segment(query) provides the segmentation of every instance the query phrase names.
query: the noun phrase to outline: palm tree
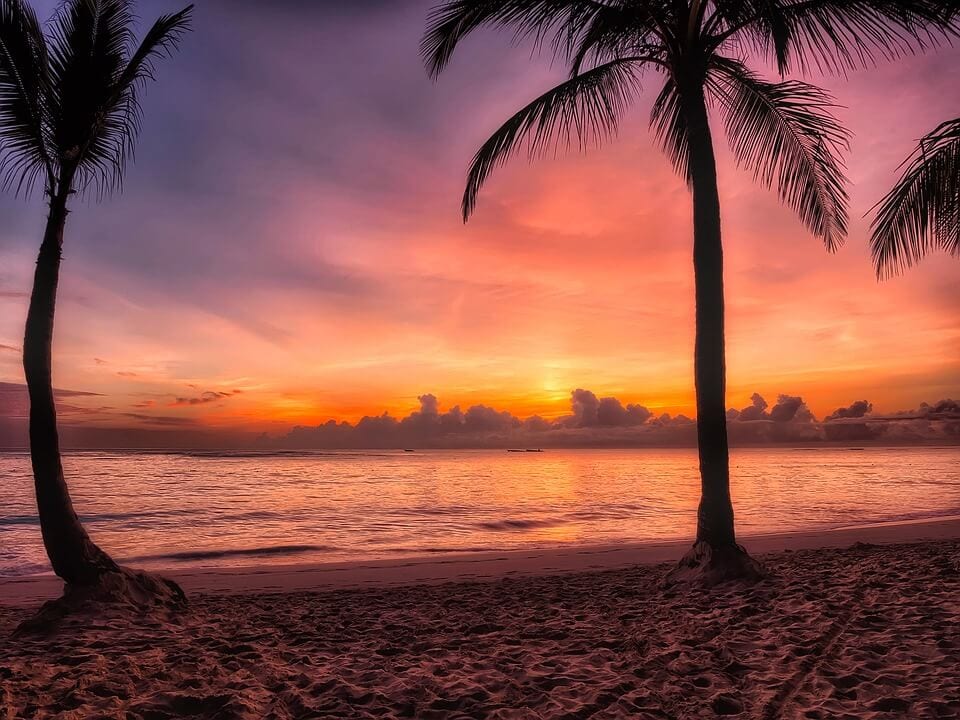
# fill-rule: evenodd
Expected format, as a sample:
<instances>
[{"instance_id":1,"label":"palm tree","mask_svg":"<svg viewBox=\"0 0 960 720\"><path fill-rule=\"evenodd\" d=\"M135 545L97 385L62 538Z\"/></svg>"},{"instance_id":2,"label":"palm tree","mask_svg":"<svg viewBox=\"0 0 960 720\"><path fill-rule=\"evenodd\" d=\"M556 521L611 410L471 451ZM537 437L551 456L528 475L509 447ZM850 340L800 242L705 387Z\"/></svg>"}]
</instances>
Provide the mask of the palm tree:
<instances>
[{"instance_id":1,"label":"palm tree","mask_svg":"<svg viewBox=\"0 0 960 720\"><path fill-rule=\"evenodd\" d=\"M710 109L719 111L734 157L763 185L776 188L780 198L832 252L844 241L847 229L847 199L841 154L848 144L847 134L831 113L832 99L821 89L800 81L769 82L747 67L745 57L752 54L772 59L781 75L795 69L840 72L936 44L947 32L942 2L875 0L447 0L432 10L420 50L434 79L445 69L462 38L483 26L512 30L515 40L531 39L568 65L569 79L539 96L505 122L478 151L469 170L462 206L465 222L475 209L479 191L493 169L524 147L532 158L541 154L557 140L569 146L575 137L581 148L613 136L627 108L640 92L644 73L658 73L664 81L652 107L651 125L669 158L692 190L694 227L693 249L696 310L695 379L701 486L696 541L672 577L692 576L708 584L730 578L756 578L761 569L736 542L730 490L726 421L723 268L720 213Z\"/></svg>"},{"instance_id":2,"label":"palm tree","mask_svg":"<svg viewBox=\"0 0 960 720\"><path fill-rule=\"evenodd\" d=\"M960 258L960 118L944 122L922 139L913 153L903 164L908 166L898 182L878 205L878 210L872 224L871 251L877 276L881 278L892 276L920 261L931 250L940 249Z\"/></svg>"},{"instance_id":3,"label":"palm tree","mask_svg":"<svg viewBox=\"0 0 960 720\"><path fill-rule=\"evenodd\" d=\"M157 19L138 46L133 33L133 11L128 0L67 0L48 23L46 35L26 0L0 0L0 174L4 187L24 195L41 182L50 205L38 258L25 332L23 362L30 400L29 436L38 510L44 544L54 571L71 588L97 585L105 575L121 575L124 571L89 538L73 507L61 464L51 365L54 314L64 232L71 196L91 189L100 197L120 187L126 159L131 156L140 125L139 95L146 81L153 78L155 59L171 53L188 27L193 7Z\"/></svg>"}]
</instances>

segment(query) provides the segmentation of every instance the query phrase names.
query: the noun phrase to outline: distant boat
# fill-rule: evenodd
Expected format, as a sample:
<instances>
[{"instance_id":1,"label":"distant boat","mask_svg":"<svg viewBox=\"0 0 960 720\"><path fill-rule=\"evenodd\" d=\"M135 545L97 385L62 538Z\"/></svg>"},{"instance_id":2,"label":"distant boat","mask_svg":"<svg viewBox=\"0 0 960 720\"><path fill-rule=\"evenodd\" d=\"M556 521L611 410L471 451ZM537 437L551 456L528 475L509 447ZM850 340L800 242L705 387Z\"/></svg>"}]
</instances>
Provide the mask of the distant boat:
<instances>
[{"instance_id":1,"label":"distant boat","mask_svg":"<svg viewBox=\"0 0 960 720\"><path fill-rule=\"evenodd\" d=\"M537 448L539 449L527 449L526 452L531 453L542 453L543 451L544 450Z\"/></svg>"},{"instance_id":2,"label":"distant boat","mask_svg":"<svg viewBox=\"0 0 960 720\"><path fill-rule=\"evenodd\" d=\"M539 449L507 449L507 452L518 453L542 453L544 450L537 448Z\"/></svg>"},{"instance_id":3,"label":"distant boat","mask_svg":"<svg viewBox=\"0 0 960 720\"><path fill-rule=\"evenodd\" d=\"M415 452L413 449L405 449L402 451L410 453Z\"/></svg>"}]
</instances>

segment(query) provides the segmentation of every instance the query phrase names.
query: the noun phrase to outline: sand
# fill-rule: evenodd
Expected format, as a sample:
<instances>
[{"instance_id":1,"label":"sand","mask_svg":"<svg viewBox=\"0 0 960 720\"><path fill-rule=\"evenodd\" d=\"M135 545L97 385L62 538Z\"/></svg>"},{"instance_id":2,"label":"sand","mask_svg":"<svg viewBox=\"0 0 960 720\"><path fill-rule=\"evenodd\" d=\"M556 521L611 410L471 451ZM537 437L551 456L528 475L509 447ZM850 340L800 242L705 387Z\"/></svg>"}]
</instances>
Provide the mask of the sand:
<instances>
[{"instance_id":1,"label":"sand","mask_svg":"<svg viewBox=\"0 0 960 720\"><path fill-rule=\"evenodd\" d=\"M960 540L960 521L849 529L840 534L805 534L751 539L750 549L764 558L772 577L755 586L665 590L658 585L671 564L635 564L683 547L642 548L501 554L475 562L436 558L387 563L181 574L191 596L191 609L177 621L139 624L103 619L46 639L12 640L9 634L43 592L44 582L2 583L0 613L0 718L310 718L314 717L517 718L960 718ZM835 548L854 539L884 544Z\"/></svg>"}]
</instances>

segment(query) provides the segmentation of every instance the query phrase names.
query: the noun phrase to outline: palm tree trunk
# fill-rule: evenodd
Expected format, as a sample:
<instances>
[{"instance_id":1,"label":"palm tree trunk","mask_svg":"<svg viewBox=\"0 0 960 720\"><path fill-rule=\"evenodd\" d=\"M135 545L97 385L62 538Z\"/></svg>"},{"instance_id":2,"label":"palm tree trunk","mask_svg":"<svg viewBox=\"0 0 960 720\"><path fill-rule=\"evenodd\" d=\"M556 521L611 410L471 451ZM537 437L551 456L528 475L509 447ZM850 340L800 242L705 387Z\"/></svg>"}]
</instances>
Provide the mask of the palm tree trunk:
<instances>
[{"instance_id":1,"label":"palm tree trunk","mask_svg":"<svg viewBox=\"0 0 960 720\"><path fill-rule=\"evenodd\" d=\"M733 510L729 487L729 465L726 421L723 261L716 165L702 83L696 80L684 84L681 96L688 131L689 169L694 209L694 261L696 304L695 375L698 441L701 481L701 499L698 511L697 536L693 547L666 578L667 584L690 581L709 586L732 580L757 580L764 576L763 568L736 543Z\"/></svg>"},{"instance_id":2,"label":"palm tree trunk","mask_svg":"<svg viewBox=\"0 0 960 720\"><path fill-rule=\"evenodd\" d=\"M699 88L684 95L689 134L689 162L694 208L694 262L696 306L695 375L698 441L701 481L701 500L698 512L697 541L706 543L714 548L735 545L734 519L729 487L729 465L726 420L726 399L723 269L723 256L716 163L703 93Z\"/></svg>"},{"instance_id":3,"label":"palm tree trunk","mask_svg":"<svg viewBox=\"0 0 960 720\"><path fill-rule=\"evenodd\" d=\"M30 400L29 436L38 510L44 544L54 571L68 584L85 585L94 583L105 573L119 570L112 559L89 538L74 509L64 477L60 454L51 364L54 316L64 228L68 212L67 205L68 192L65 188L52 196L47 224L38 259L25 333L23 362ZM69 182L62 186L69 189Z\"/></svg>"}]
</instances>

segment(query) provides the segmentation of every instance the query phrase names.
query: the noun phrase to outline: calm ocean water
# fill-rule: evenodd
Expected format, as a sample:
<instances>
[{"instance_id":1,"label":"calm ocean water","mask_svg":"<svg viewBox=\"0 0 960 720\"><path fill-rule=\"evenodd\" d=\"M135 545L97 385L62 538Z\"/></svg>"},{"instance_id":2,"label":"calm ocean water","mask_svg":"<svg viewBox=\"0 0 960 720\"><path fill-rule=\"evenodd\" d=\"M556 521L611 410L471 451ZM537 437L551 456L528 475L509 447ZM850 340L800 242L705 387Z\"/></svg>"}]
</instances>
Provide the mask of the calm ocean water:
<instances>
[{"instance_id":1,"label":"calm ocean water","mask_svg":"<svg viewBox=\"0 0 960 720\"><path fill-rule=\"evenodd\" d=\"M694 450L558 450L535 454L482 451L355 452L266 455L231 454L75 453L64 460L76 507L94 538L119 560L143 567L224 566L376 558L410 554L692 538L699 492ZM746 449L732 452L732 489L741 534L824 527L960 514L960 447L909 449ZM0 454L0 577L47 572L32 492L29 458L24 454Z\"/></svg>"}]
</instances>

